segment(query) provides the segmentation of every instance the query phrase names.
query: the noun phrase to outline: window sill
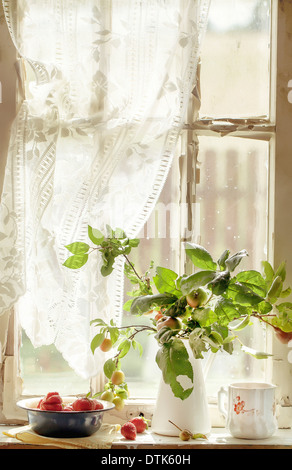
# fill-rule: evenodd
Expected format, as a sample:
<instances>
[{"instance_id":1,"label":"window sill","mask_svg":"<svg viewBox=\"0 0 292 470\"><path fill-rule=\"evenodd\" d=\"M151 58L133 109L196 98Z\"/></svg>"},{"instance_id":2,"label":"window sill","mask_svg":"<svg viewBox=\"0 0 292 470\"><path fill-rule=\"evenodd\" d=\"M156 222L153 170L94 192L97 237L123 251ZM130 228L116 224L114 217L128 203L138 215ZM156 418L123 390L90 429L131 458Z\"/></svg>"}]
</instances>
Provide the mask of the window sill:
<instances>
[{"instance_id":1,"label":"window sill","mask_svg":"<svg viewBox=\"0 0 292 470\"><path fill-rule=\"evenodd\" d=\"M260 440L251 440L234 438L229 435L225 428L213 428L207 440L194 440L183 442L178 437L161 436L151 432L151 430L137 436L136 441L126 441L122 436L117 438L113 441L111 449L114 450L122 449L127 450L154 450L165 449L182 450L187 449L191 450L200 449L292 449L292 429L279 429L271 438ZM11 429L11 426L0 426L0 449L52 449L57 448L52 446L40 446L30 445L5 436L1 433L5 430Z\"/></svg>"}]
</instances>

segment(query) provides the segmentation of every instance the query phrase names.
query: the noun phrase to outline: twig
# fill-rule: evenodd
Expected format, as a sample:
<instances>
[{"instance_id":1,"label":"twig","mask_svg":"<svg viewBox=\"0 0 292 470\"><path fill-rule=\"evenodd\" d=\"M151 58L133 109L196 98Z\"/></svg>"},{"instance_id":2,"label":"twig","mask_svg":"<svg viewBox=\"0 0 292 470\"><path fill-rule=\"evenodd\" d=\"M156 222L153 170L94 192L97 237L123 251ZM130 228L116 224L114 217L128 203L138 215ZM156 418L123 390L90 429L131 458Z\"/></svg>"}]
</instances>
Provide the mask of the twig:
<instances>
[{"instance_id":1,"label":"twig","mask_svg":"<svg viewBox=\"0 0 292 470\"><path fill-rule=\"evenodd\" d=\"M183 430L170 420L167 420L178 429L181 431Z\"/></svg>"}]
</instances>

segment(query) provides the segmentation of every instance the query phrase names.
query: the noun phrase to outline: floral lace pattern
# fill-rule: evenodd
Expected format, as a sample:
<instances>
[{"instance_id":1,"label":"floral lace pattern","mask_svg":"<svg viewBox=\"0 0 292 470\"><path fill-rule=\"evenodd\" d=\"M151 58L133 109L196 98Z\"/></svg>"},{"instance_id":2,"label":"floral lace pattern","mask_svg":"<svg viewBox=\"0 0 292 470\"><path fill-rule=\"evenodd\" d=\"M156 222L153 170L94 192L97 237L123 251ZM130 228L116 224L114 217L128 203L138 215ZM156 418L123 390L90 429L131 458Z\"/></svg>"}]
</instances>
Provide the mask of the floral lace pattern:
<instances>
[{"instance_id":1,"label":"floral lace pattern","mask_svg":"<svg viewBox=\"0 0 292 470\"><path fill-rule=\"evenodd\" d=\"M246 405L244 400L241 400L240 396L237 396L235 400L237 401L234 404L234 411L237 415L247 413L252 413L259 414L259 411L254 409L246 409L245 407Z\"/></svg>"},{"instance_id":2,"label":"floral lace pattern","mask_svg":"<svg viewBox=\"0 0 292 470\"><path fill-rule=\"evenodd\" d=\"M106 224L125 229L130 236L135 236L144 224L158 198L168 173L177 140L182 126L188 100L194 85L198 57L207 20L209 0L185 0L182 8L180 0L159 1L117 0L81 0L77 2L50 0L11 0L3 2L6 20L14 43L24 63L29 84L24 83L25 95L13 126L5 173L0 216L0 249L1 253L0 314L16 304L21 324L35 346L54 343L75 371L85 377L94 375L102 369L97 352L94 357L90 350L89 319L95 317L120 317L123 292L122 263L109 280L98 276L97 261L93 256L86 268L73 272L62 266L67 256L65 246L75 240L87 240L87 224L103 229Z\"/></svg>"}]
</instances>

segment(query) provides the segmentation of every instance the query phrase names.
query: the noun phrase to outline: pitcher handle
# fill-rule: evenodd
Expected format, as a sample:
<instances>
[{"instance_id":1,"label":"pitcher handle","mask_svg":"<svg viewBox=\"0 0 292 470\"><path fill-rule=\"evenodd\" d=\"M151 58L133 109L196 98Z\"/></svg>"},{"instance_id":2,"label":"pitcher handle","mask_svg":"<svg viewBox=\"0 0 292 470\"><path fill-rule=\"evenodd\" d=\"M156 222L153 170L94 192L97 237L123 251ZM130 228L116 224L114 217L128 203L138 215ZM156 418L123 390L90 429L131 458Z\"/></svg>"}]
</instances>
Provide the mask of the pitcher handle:
<instances>
[{"instance_id":1,"label":"pitcher handle","mask_svg":"<svg viewBox=\"0 0 292 470\"><path fill-rule=\"evenodd\" d=\"M218 408L220 412L225 418L226 420L227 416L227 411L225 407L228 395L228 389L225 387L221 387L218 392Z\"/></svg>"}]
</instances>

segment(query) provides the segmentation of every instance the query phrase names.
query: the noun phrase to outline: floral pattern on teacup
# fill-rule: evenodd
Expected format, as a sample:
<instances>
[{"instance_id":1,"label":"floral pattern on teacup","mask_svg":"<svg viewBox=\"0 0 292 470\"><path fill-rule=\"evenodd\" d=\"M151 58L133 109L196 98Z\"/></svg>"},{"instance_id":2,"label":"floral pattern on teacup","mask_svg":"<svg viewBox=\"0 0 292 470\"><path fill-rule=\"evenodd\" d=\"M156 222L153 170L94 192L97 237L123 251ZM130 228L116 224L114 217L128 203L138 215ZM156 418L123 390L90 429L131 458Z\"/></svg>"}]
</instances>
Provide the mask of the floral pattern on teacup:
<instances>
[{"instance_id":1,"label":"floral pattern on teacup","mask_svg":"<svg viewBox=\"0 0 292 470\"><path fill-rule=\"evenodd\" d=\"M255 411L254 409L246 410L245 407L245 402L242 400L241 400L240 396L237 396L235 400L237 401L234 404L234 412L237 414L244 413L253 412ZM257 411L256 409L256 413L260 413Z\"/></svg>"}]
</instances>

